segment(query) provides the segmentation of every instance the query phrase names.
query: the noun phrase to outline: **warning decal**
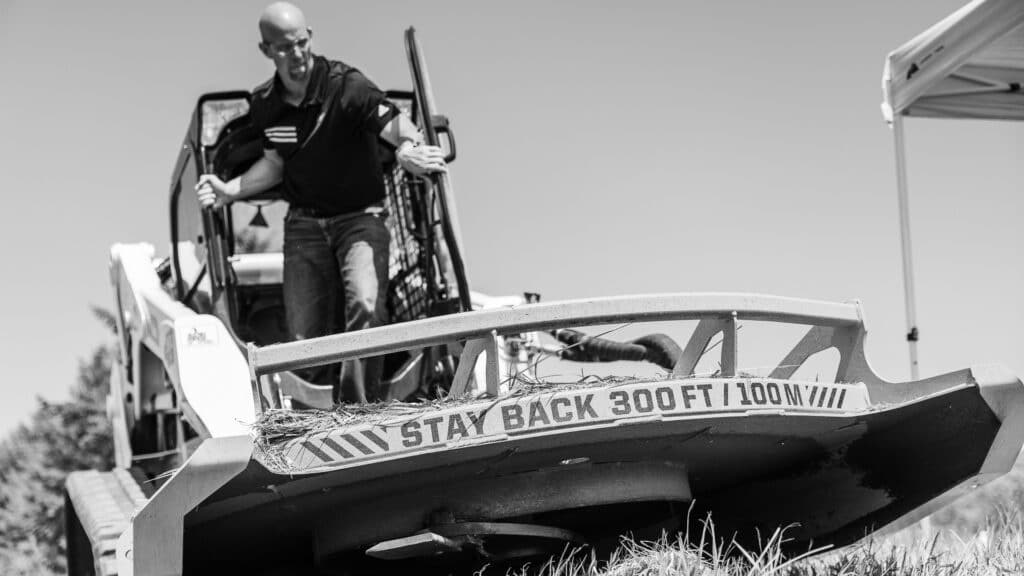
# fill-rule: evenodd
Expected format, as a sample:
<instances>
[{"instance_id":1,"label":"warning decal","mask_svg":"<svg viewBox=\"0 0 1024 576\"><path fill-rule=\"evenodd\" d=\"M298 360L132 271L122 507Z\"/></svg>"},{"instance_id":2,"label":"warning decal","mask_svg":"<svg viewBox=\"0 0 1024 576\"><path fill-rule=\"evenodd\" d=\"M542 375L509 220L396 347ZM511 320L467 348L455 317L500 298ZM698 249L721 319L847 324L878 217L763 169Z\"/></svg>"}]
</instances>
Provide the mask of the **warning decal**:
<instances>
[{"instance_id":1,"label":"warning decal","mask_svg":"<svg viewBox=\"0 0 1024 576\"><path fill-rule=\"evenodd\" d=\"M354 425L289 441L279 447L278 453L290 466L291 473L376 460L402 454L499 440L509 437L616 424L633 419L661 419L684 418L710 413L764 411L795 413L854 413L866 410L870 403L864 384L828 384L769 379L742 378L738 379L693 379L635 383L595 388L571 389L477 403L391 419L371 424Z\"/></svg>"}]
</instances>

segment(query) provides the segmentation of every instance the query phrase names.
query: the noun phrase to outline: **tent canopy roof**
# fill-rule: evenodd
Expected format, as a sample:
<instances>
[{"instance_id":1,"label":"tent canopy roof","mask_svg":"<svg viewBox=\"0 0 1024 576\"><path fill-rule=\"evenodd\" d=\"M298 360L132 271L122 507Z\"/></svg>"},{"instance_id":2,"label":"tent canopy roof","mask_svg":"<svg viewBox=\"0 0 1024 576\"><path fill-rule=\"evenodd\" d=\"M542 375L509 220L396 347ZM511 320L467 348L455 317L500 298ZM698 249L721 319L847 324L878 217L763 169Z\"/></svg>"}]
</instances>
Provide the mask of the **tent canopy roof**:
<instances>
[{"instance_id":1,"label":"tent canopy roof","mask_svg":"<svg viewBox=\"0 0 1024 576\"><path fill-rule=\"evenodd\" d=\"M889 54L886 59L883 77L883 114L890 123L895 115L958 118L1024 120L1024 0L974 0Z\"/></svg>"}]
</instances>

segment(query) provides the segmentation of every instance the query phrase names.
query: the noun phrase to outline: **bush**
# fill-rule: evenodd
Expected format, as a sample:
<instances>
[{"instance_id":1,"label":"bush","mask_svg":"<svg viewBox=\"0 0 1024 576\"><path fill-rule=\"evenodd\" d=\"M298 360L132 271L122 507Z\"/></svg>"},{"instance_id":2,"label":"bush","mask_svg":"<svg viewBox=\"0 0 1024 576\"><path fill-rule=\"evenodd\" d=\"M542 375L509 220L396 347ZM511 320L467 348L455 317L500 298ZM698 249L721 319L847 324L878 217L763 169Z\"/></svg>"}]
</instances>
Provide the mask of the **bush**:
<instances>
[{"instance_id":1,"label":"bush","mask_svg":"<svg viewBox=\"0 0 1024 576\"><path fill-rule=\"evenodd\" d=\"M63 489L66 476L71 471L87 469L107 470L113 467L113 447L110 426L105 414L105 401L108 390L112 353L107 347L95 349L89 359L80 362L77 384L70 390L70 400L52 403L39 397L37 407L26 423L21 425L0 443L0 535L0 574L7 576L51 574L63 574L65 570L65 554L63 504Z\"/></svg>"}]
</instances>

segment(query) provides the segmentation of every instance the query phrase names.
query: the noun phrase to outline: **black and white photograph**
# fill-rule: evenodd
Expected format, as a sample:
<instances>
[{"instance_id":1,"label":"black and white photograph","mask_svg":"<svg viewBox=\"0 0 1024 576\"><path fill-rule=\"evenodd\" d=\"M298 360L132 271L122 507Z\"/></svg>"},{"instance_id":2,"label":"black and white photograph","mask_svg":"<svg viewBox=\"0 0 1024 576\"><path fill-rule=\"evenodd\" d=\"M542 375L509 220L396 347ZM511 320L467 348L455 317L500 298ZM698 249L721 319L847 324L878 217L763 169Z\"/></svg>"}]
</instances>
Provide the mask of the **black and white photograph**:
<instances>
[{"instance_id":1,"label":"black and white photograph","mask_svg":"<svg viewBox=\"0 0 1024 576\"><path fill-rule=\"evenodd\" d=\"M1024 0L758 1L751 0L257 1L0 0L0 166L8 209L0 227L0 391L0 576L369 576L978 576L1024 574L1024 38Z\"/></svg>"}]
</instances>

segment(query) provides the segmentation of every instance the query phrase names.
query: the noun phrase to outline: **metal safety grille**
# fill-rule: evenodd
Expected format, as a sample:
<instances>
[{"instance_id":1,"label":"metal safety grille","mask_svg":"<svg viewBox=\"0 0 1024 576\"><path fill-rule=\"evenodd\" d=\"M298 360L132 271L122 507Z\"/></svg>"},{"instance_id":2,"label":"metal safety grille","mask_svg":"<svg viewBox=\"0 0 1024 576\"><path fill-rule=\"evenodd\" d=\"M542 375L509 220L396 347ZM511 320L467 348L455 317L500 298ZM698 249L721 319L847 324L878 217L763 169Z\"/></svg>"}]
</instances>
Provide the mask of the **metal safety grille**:
<instances>
[{"instance_id":1,"label":"metal safety grille","mask_svg":"<svg viewBox=\"0 0 1024 576\"><path fill-rule=\"evenodd\" d=\"M428 239L429 213L423 186L407 176L397 164L385 167L385 182L387 190L386 207L389 216L386 221L391 237L389 269L388 310L391 323L408 321L426 317L430 309L432 289L430 244Z\"/></svg>"}]
</instances>

